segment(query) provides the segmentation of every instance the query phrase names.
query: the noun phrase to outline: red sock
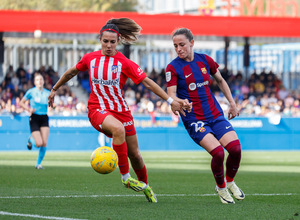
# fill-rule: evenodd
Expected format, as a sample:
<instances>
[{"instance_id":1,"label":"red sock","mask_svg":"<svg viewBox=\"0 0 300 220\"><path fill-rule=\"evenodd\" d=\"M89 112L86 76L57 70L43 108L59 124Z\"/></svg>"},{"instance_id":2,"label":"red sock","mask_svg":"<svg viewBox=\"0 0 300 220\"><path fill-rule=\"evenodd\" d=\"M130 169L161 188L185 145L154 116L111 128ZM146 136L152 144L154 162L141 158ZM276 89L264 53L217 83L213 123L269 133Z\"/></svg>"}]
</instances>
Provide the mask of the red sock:
<instances>
[{"instance_id":1,"label":"red sock","mask_svg":"<svg viewBox=\"0 0 300 220\"><path fill-rule=\"evenodd\" d=\"M225 148L228 152L229 154L226 161L226 181L228 182L232 182L239 168L241 157L241 147L240 142L239 140L235 140L226 145Z\"/></svg>"},{"instance_id":2,"label":"red sock","mask_svg":"<svg viewBox=\"0 0 300 220\"><path fill-rule=\"evenodd\" d=\"M126 141L120 145L117 145L113 144L113 148L116 152L118 156L118 163L119 169L121 174L124 174L129 173L129 165L127 153L127 145Z\"/></svg>"},{"instance_id":3,"label":"red sock","mask_svg":"<svg viewBox=\"0 0 300 220\"><path fill-rule=\"evenodd\" d=\"M224 169L223 165L224 159L224 151L222 146L220 145L209 153L212 155L211 166L212 171L216 182L218 187L221 188L225 188L226 186L226 184L224 180Z\"/></svg>"},{"instance_id":4,"label":"red sock","mask_svg":"<svg viewBox=\"0 0 300 220\"><path fill-rule=\"evenodd\" d=\"M148 184L147 175L147 170L145 164L144 167L141 169L137 169L133 168L138 178L138 180L143 182L147 184Z\"/></svg>"}]
</instances>

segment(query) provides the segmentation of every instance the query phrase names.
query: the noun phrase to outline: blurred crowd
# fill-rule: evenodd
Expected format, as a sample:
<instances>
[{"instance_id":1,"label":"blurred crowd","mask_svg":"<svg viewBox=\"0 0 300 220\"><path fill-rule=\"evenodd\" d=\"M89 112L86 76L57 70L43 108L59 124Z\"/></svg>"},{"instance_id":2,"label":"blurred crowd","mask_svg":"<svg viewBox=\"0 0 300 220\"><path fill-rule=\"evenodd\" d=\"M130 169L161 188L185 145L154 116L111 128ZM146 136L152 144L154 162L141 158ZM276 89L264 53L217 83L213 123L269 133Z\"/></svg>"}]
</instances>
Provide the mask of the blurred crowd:
<instances>
[{"instance_id":1,"label":"blurred crowd","mask_svg":"<svg viewBox=\"0 0 300 220\"><path fill-rule=\"evenodd\" d=\"M229 85L234 98L240 110L240 115L247 116L263 116L270 117L274 115L300 117L299 105L300 99L300 93L297 91L290 91L285 88L281 80L273 73L264 71L259 73L253 72L247 80L242 73L233 74L225 69L221 71L222 75ZM20 107L19 103L27 90L33 87L33 77L36 72L40 73L44 76L45 83L44 87L50 90L59 78L59 74L50 67L46 68L42 65L38 70L31 72L27 71L21 64L15 71L11 65L7 70L4 78L0 86L0 114L28 114ZM133 114L149 114L153 117L161 115L170 115L171 111L168 103L162 100L149 90L145 89L142 84L136 85L129 79L124 87L124 96ZM49 110L49 115L63 115L65 116L87 114L87 101L79 101L68 85L63 85L57 92L55 99L55 108ZM229 107L227 100L218 87L215 80L212 78L210 84L210 88L215 95L226 115ZM148 73L145 69L148 76L156 82L162 89L166 90L165 73L163 69L159 72L153 71ZM88 80L88 72L79 72L78 77L79 85L84 81ZM88 94L90 89L85 88Z\"/></svg>"},{"instance_id":2,"label":"blurred crowd","mask_svg":"<svg viewBox=\"0 0 300 220\"><path fill-rule=\"evenodd\" d=\"M284 86L281 80L272 71L268 72L263 71L259 73L253 72L247 80L240 71L236 74L224 69L220 72L227 82L231 90L233 96L240 110L240 115L247 116L262 116L271 117L274 115L300 117L299 105L300 97L300 93L296 91L288 91ZM137 114L140 113L149 114L154 116L159 115L171 114L168 104L162 100L149 90L145 89L142 84L136 85L129 79L124 87L124 95L133 113ZM215 80L211 77L210 87L224 111L226 116L229 108L229 104L217 85ZM147 72L147 68L145 71L149 77L155 81L162 89L166 90L165 71L155 72L157 71ZM88 73L81 73L79 80L83 80L88 78Z\"/></svg>"},{"instance_id":3,"label":"blurred crowd","mask_svg":"<svg viewBox=\"0 0 300 220\"><path fill-rule=\"evenodd\" d=\"M271 117L276 115L296 117L300 117L299 105L300 99L300 93L296 90L287 90L278 76L271 71L267 72L263 71L259 73L253 72L248 79L244 78L241 72L237 73L235 76L228 71L224 70L221 73L229 85L233 96L240 110L240 115L251 116L262 116ZM211 88L225 113L227 112L229 105L217 86L215 81L212 81Z\"/></svg>"},{"instance_id":4,"label":"blurred crowd","mask_svg":"<svg viewBox=\"0 0 300 220\"><path fill-rule=\"evenodd\" d=\"M41 66L38 70L31 72L25 69L22 63L15 71L11 65L6 72L3 80L0 85L0 114L10 114L14 115L19 114L28 114L20 105L20 101L23 97L27 90L34 87L34 73L40 73L44 78L44 88L51 90L52 86L58 81L59 77L58 73L54 71L52 67L45 68L45 66ZM74 94L71 89L68 85L64 85L57 90L57 95L55 98L55 108L48 108L48 115L63 115L67 116L71 115L86 114L87 110L86 107L86 103L82 102L78 102L77 98ZM29 102L26 103L29 105Z\"/></svg>"}]
</instances>

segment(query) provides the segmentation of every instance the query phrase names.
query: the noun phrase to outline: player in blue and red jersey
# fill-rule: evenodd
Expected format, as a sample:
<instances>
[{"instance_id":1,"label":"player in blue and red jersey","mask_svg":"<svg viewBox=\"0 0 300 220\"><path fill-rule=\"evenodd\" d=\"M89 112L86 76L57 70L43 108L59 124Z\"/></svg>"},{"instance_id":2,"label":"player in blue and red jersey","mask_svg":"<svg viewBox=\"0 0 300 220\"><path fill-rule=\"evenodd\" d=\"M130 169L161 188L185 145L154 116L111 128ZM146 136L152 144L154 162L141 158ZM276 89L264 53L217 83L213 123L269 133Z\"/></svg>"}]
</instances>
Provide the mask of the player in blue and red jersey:
<instances>
[{"instance_id":1,"label":"player in blue and red jersey","mask_svg":"<svg viewBox=\"0 0 300 220\"><path fill-rule=\"evenodd\" d=\"M227 99L230 105L228 116L229 120L239 115L239 113L227 83L222 77L218 69L218 64L210 57L204 54L194 53L193 48L194 44L193 35L189 29L185 28L181 28L174 31L172 38L175 49L178 56L167 66L166 71L167 90L169 95L174 99L177 97L181 99L187 99L194 104L191 112L187 112L185 117L181 117L186 129L193 140L212 155L211 168L217 185L216 190L222 203L235 203L228 191L229 190L237 200L243 200L245 196L243 192L237 186L233 180L238 170L241 158L241 146L237 135L229 121L225 119L222 109L209 88L210 80L210 75L216 80L219 87ZM224 181L224 170L223 166L224 156L224 151L223 147L228 151L229 155L226 162L226 175Z\"/></svg>"},{"instance_id":2,"label":"player in blue and red jersey","mask_svg":"<svg viewBox=\"0 0 300 220\"><path fill-rule=\"evenodd\" d=\"M61 86L81 71L89 70L89 75L91 88L91 92L88 103L88 117L93 127L113 139L113 148L116 152L118 156L119 162L118 166L121 174L122 182L125 186L136 191L143 191L149 202L157 202L157 199L148 183L147 170L144 162L139 150L136 132L132 115L124 97L122 88L129 77L136 84L142 83L147 88L168 102L171 106L173 112L180 112L185 115L183 108L190 110L191 105L185 100L173 99L152 80L148 77L138 65L124 56L123 54L116 50L116 48L120 40L130 43L136 40L141 28L133 20L126 18L119 19L111 19L100 29L100 36L101 50L85 54L77 64L66 71L60 79L54 86L49 97L49 106L53 106L55 91ZM129 167L128 156L132 166L139 180L133 179L129 172Z\"/></svg>"}]
</instances>

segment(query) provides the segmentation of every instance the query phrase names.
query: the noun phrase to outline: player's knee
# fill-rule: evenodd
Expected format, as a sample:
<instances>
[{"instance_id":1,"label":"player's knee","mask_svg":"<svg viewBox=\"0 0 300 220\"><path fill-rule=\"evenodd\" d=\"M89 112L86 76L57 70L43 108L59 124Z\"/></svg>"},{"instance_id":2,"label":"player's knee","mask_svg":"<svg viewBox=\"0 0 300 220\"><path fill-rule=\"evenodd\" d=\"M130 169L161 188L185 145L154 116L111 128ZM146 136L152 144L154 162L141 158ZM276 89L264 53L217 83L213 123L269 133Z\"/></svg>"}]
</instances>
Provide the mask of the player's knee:
<instances>
[{"instance_id":1,"label":"player's knee","mask_svg":"<svg viewBox=\"0 0 300 220\"><path fill-rule=\"evenodd\" d=\"M240 158L241 156L241 147L240 142L239 140L235 140L231 142L226 145L225 148L227 150L231 157Z\"/></svg>"},{"instance_id":2,"label":"player's knee","mask_svg":"<svg viewBox=\"0 0 300 220\"><path fill-rule=\"evenodd\" d=\"M222 146L221 145L219 146L210 152L211 156L212 154L213 160L214 160L222 162L224 161L224 150Z\"/></svg>"},{"instance_id":3,"label":"player's knee","mask_svg":"<svg viewBox=\"0 0 300 220\"><path fill-rule=\"evenodd\" d=\"M41 138L34 138L35 146L38 148L42 146L43 146L43 142Z\"/></svg>"},{"instance_id":4,"label":"player's knee","mask_svg":"<svg viewBox=\"0 0 300 220\"><path fill-rule=\"evenodd\" d=\"M36 142L36 147L38 148L43 146L43 142L37 141Z\"/></svg>"},{"instance_id":5,"label":"player's knee","mask_svg":"<svg viewBox=\"0 0 300 220\"><path fill-rule=\"evenodd\" d=\"M113 126L112 131L113 138L114 137L122 137L124 136L125 138L125 129L123 125L121 124L120 124Z\"/></svg>"}]
</instances>

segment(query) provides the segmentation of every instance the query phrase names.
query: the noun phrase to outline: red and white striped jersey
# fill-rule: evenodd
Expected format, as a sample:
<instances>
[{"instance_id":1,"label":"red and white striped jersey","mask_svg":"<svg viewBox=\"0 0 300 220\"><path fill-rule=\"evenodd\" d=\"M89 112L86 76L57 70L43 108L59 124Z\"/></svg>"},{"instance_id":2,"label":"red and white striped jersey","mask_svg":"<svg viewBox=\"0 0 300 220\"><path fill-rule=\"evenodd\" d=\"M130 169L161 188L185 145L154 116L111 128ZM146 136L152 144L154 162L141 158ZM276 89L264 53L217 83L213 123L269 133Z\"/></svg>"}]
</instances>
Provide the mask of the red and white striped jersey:
<instances>
[{"instance_id":1,"label":"red and white striped jersey","mask_svg":"<svg viewBox=\"0 0 300 220\"><path fill-rule=\"evenodd\" d=\"M76 64L76 68L80 71L84 71L89 70L89 75L91 90L91 92L88 103L88 109L110 110L119 112L130 111L124 97L122 88L129 77L135 84L139 84L146 76L146 75L143 71L137 64L125 57L122 53L118 52L113 56L106 56L101 54L101 50L85 54L80 61Z\"/></svg>"}]
</instances>

